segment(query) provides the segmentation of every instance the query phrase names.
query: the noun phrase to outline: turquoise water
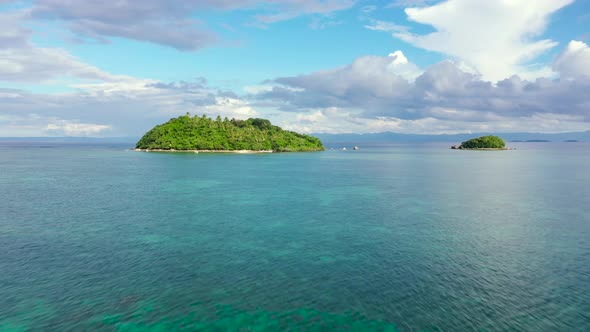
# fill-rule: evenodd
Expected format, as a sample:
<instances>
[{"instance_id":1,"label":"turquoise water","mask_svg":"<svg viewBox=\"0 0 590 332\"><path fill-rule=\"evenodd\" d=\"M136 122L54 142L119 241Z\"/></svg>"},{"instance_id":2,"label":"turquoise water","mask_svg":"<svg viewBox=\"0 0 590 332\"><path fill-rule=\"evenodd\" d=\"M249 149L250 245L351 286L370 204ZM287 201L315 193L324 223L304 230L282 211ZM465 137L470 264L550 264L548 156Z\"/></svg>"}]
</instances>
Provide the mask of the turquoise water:
<instances>
[{"instance_id":1,"label":"turquoise water","mask_svg":"<svg viewBox=\"0 0 590 332\"><path fill-rule=\"evenodd\" d=\"M357 330L408 331L466 330L589 331L590 321L590 143L511 144L518 150L497 152L451 151L447 144L362 147L360 151L250 155L144 153L127 151L125 145L90 145L0 142L0 331L83 331L248 330Z\"/></svg>"}]
</instances>

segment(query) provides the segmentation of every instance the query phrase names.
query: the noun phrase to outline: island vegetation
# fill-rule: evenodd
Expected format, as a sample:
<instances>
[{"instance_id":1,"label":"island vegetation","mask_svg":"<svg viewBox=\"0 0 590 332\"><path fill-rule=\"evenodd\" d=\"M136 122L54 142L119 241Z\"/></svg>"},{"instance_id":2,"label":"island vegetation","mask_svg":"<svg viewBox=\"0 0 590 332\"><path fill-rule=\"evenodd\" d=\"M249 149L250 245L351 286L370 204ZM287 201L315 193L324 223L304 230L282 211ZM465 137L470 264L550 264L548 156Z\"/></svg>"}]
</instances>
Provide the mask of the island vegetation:
<instances>
[{"instance_id":1,"label":"island vegetation","mask_svg":"<svg viewBox=\"0 0 590 332\"><path fill-rule=\"evenodd\" d=\"M504 140L498 136L488 135L489 136L484 136L476 138L471 139L464 142L462 142L460 146L453 146L452 149L463 149L470 150L468 149L476 150L474 149L481 150L502 150L506 149L506 146Z\"/></svg>"},{"instance_id":2,"label":"island vegetation","mask_svg":"<svg viewBox=\"0 0 590 332\"><path fill-rule=\"evenodd\" d=\"M324 146L318 138L281 129L280 127L272 125L270 121L265 119L253 118L246 120L231 119L218 117L214 119L204 116L192 116L188 114L171 119L166 123L156 126L147 132L136 144L137 150L186 151L220 151L233 152L237 151L258 152L282 152L315 151L324 150Z\"/></svg>"}]
</instances>

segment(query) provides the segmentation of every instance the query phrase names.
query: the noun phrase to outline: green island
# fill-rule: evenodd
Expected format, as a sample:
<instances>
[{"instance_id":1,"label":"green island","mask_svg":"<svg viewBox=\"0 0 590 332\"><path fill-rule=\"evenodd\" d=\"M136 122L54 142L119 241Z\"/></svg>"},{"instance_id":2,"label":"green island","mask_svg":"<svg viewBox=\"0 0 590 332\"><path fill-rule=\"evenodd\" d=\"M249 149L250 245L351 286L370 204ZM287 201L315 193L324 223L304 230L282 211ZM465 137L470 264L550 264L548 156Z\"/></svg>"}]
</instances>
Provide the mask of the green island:
<instances>
[{"instance_id":1,"label":"green island","mask_svg":"<svg viewBox=\"0 0 590 332\"><path fill-rule=\"evenodd\" d=\"M156 126L150 130L137 142L135 150L142 151L183 151L206 152L238 152L242 153L263 152L288 152L321 151L325 149L322 143L318 138L285 130L271 124L269 120L257 118L251 118L247 120L241 120L224 118L223 120L219 116L215 119L209 118L205 115L201 116L192 116L188 114L171 119L167 122Z\"/></svg>"},{"instance_id":2,"label":"green island","mask_svg":"<svg viewBox=\"0 0 590 332\"><path fill-rule=\"evenodd\" d=\"M484 136L476 138L471 139L461 143L461 145L457 146L452 146L451 149L470 150L509 150L506 148L504 140L498 136L488 135L489 136Z\"/></svg>"}]
</instances>

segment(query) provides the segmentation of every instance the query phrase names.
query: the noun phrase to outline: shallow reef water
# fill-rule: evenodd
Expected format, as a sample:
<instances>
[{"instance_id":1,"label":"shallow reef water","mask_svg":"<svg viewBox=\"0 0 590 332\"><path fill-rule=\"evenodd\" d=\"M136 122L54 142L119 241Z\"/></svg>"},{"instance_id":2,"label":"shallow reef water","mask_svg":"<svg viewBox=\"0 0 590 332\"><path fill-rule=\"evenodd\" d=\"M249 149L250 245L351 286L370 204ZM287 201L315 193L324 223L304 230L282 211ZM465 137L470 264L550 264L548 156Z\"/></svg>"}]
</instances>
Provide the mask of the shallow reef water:
<instances>
[{"instance_id":1,"label":"shallow reef water","mask_svg":"<svg viewBox=\"0 0 590 332\"><path fill-rule=\"evenodd\" d=\"M590 143L512 143L516 151L453 151L443 144L361 146L360 150L245 155L135 152L119 144L0 143L0 331L141 331L200 330L223 331L328 330L415 331L460 330L507 331L590 331L590 223Z\"/></svg>"}]
</instances>

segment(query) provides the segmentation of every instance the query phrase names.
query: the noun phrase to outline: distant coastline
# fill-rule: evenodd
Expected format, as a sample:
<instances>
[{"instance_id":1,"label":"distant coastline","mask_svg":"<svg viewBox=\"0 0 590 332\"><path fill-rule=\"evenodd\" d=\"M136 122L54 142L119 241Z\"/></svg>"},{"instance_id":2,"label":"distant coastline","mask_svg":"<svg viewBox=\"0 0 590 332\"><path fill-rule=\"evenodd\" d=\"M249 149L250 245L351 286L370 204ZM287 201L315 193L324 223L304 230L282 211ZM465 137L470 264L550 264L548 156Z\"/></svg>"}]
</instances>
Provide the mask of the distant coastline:
<instances>
[{"instance_id":1,"label":"distant coastline","mask_svg":"<svg viewBox=\"0 0 590 332\"><path fill-rule=\"evenodd\" d=\"M527 143L545 143L552 142L549 140L536 139L533 139L529 140L511 140L510 142Z\"/></svg>"},{"instance_id":2,"label":"distant coastline","mask_svg":"<svg viewBox=\"0 0 590 332\"><path fill-rule=\"evenodd\" d=\"M554 142L561 142L567 140L576 140L580 142L590 142L590 131L582 132L568 132L548 134L544 133L538 133L508 132L504 133L484 132L469 133L447 134L407 134L392 132L357 134L352 133L342 134L313 133L313 135L321 139L323 143L330 145L341 144L344 142L352 144L383 143L423 143L446 142L450 143L461 142L474 137L489 135L495 135L503 137L507 141L520 141L524 142L528 140L548 140Z\"/></svg>"}]
</instances>

